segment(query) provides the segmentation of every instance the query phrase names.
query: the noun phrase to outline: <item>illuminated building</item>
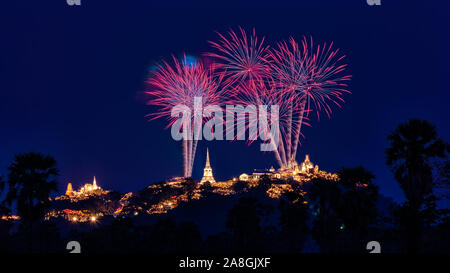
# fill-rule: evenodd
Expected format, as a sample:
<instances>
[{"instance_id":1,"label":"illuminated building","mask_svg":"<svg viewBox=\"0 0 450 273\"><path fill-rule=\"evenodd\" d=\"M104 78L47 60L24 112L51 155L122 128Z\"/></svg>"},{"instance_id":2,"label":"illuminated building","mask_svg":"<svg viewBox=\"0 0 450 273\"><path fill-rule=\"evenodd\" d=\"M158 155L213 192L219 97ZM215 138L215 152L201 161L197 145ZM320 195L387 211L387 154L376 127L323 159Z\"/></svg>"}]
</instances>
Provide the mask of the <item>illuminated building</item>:
<instances>
[{"instance_id":1,"label":"illuminated building","mask_svg":"<svg viewBox=\"0 0 450 273\"><path fill-rule=\"evenodd\" d=\"M97 185L97 182L95 176L94 176L92 185L88 183L84 185L77 191L73 191L72 184L68 182L66 193L65 195L71 198L77 198L89 196L94 195L98 195L106 193L106 191L103 191L101 187Z\"/></svg>"},{"instance_id":2,"label":"illuminated building","mask_svg":"<svg viewBox=\"0 0 450 273\"><path fill-rule=\"evenodd\" d=\"M72 184L69 182L67 186L66 195L69 196L73 196L73 193Z\"/></svg>"},{"instance_id":3,"label":"illuminated building","mask_svg":"<svg viewBox=\"0 0 450 273\"><path fill-rule=\"evenodd\" d=\"M96 179L94 175L93 183L91 184L86 184L82 187L80 188L79 193L89 194L94 192L95 191L100 189L101 191L101 188L97 186Z\"/></svg>"},{"instance_id":4,"label":"illuminated building","mask_svg":"<svg viewBox=\"0 0 450 273\"><path fill-rule=\"evenodd\" d=\"M204 173L202 178L200 182L200 183L209 182L211 183L216 182L213 176L213 174L212 169L210 165L209 155L209 151L207 148L207 153L206 162L204 170Z\"/></svg>"},{"instance_id":5,"label":"illuminated building","mask_svg":"<svg viewBox=\"0 0 450 273\"><path fill-rule=\"evenodd\" d=\"M292 179L301 183L307 181L311 180L313 178L320 178L337 181L338 177L337 174L330 173L323 171L319 170L319 166L315 165L311 162L308 154L306 154L303 162L299 165L293 158L289 161L287 166L276 170L272 166L270 169L260 170L256 170L250 175L244 173L239 176L239 180L244 181L259 181L262 176L267 176L272 179Z\"/></svg>"},{"instance_id":6,"label":"illuminated building","mask_svg":"<svg viewBox=\"0 0 450 273\"><path fill-rule=\"evenodd\" d=\"M240 181L247 181L251 178L250 177L248 174L244 173L240 175L239 178Z\"/></svg>"},{"instance_id":7,"label":"illuminated building","mask_svg":"<svg viewBox=\"0 0 450 273\"><path fill-rule=\"evenodd\" d=\"M310 155L306 154L304 162L301 163L301 172L309 172L312 168L313 170L314 166L312 162L310 161L309 156ZM318 165L316 165L317 169L318 171Z\"/></svg>"},{"instance_id":8,"label":"illuminated building","mask_svg":"<svg viewBox=\"0 0 450 273\"><path fill-rule=\"evenodd\" d=\"M84 184L78 191L74 191L73 188L72 183L68 182L67 187L65 194L61 196L55 198L55 200L69 200L72 202L78 202L76 201L87 199L93 196L100 196L108 193L110 191L106 191L101 188L101 187L97 185L97 182L95 176L94 176L92 184L88 183Z\"/></svg>"}]
</instances>

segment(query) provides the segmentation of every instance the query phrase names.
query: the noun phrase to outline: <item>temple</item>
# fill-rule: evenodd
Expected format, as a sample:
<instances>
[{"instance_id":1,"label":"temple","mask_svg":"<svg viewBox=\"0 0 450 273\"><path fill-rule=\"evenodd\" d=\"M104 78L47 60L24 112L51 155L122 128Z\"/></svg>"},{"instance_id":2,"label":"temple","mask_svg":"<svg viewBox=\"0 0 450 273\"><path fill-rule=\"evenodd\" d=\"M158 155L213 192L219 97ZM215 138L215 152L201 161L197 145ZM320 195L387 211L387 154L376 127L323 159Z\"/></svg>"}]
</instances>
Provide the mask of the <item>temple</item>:
<instances>
[{"instance_id":1,"label":"temple","mask_svg":"<svg viewBox=\"0 0 450 273\"><path fill-rule=\"evenodd\" d=\"M77 191L73 189L72 183L68 182L65 194L60 196L55 197L54 201L59 201L66 200L71 202L69 203L74 203L92 198L99 198L99 200L106 200L104 199L110 191L104 190L97 184L96 177L94 176L92 183L87 183L80 187ZM68 220L74 222L91 222L93 223L97 221L99 216L100 217L105 214L102 212L98 212L87 209L82 209L71 207L71 208L51 210L45 214L45 219L47 220L53 217L63 217Z\"/></svg>"},{"instance_id":2,"label":"temple","mask_svg":"<svg viewBox=\"0 0 450 273\"><path fill-rule=\"evenodd\" d=\"M308 172L312 169L314 168L318 170L318 165L315 165L310 161L309 156L310 155L306 154L304 162L302 162L300 170L302 171L300 172ZM299 171L298 168L297 171Z\"/></svg>"},{"instance_id":3,"label":"temple","mask_svg":"<svg viewBox=\"0 0 450 273\"><path fill-rule=\"evenodd\" d=\"M69 196L73 196L73 191L72 184L69 182L67 186L66 195Z\"/></svg>"},{"instance_id":4,"label":"temple","mask_svg":"<svg viewBox=\"0 0 450 273\"><path fill-rule=\"evenodd\" d=\"M259 180L263 175L267 176L272 179L292 179L299 182L305 182L310 180L313 178L322 178L332 180L337 180L338 178L337 174L325 172L326 171L319 170L319 166L315 165L311 162L308 154L306 154L304 161L300 165L296 162L294 158L289 161L287 166L276 170L272 166L270 169L256 170L251 175L244 173L239 176L239 180L244 181L255 181Z\"/></svg>"},{"instance_id":5,"label":"temple","mask_svg":"<svg viewBox=\"0 0 450 273\"><path fill-rule=\"evenodd\" d=\"M74 191L73 188L72 184L70 182L67 184L67 188L64 196L58 197L56 198L59 199L63 199L67 198L74 199L82 199L95 195L101 195L108 192L104 191L101 187L97 185L97 182L95 176L94 176L92 184L88 183L84 184L78 191Z\"/></svg>"},{"instance_id":6,"label":"temple","mask_svg":"<svg viewBox=\"0 0 450 273\"><path fill-rule=\"evenodd\" d=\"M204 170L204 173L202 178L200 182L201 183L209 182L211 183L216 182L213 176L212 167L211 169L209 157L209 151L207 147L207 153L206 162Z\"/></svg>"}]
</instances>

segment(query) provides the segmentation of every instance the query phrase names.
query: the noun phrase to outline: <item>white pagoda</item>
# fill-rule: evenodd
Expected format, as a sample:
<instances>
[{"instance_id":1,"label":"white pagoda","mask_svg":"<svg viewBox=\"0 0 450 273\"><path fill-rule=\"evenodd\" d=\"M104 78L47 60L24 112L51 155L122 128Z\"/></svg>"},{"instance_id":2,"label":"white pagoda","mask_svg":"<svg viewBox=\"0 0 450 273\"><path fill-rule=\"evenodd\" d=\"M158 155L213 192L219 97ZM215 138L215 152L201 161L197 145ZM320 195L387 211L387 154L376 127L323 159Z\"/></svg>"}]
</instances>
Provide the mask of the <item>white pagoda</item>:
<instances>
[{"instance_id":1,"label":"white pagoda","mask_svg":"<svg viewBox=\"0 0 450 273\"><path fill-rule=\"evenodd\" d=\"M216 182L213 176L212 167L211 169L209 157L209 151L207 147L207 151L206 164L204 169L204 173L202 178L200 182L200 183L204 183L208 181L211 183Z\"/></svg>"}]
</instances>

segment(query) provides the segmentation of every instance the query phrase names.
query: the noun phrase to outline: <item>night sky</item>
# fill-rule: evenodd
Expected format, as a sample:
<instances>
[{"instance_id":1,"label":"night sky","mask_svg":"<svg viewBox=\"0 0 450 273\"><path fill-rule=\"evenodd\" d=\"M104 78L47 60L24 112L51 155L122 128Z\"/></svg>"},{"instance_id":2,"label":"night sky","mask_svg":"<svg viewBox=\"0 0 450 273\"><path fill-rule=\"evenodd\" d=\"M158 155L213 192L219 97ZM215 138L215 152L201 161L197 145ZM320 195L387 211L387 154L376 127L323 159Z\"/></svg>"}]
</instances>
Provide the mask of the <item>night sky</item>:
<instances>
[{"instance_id":1,"label":"night sky","mask_svg":"<svg viewBox=\"0 0 450 273\"><path fill-rule=\"evenodd\" d=\"M101 187L125 192L139 190L150 184L182 173L181 143L173 141L163 119L149 122L144 116L157 108L145 105L141 95L149 72L156 63L173 55L181 56L184 52L195 57L211 49L206 41L218 39L215 31L223 32L241 26L249 31L254 27L259 36L264 36L271 44L291 36L300 39L304 35L312 35L317 42L333 42L344 53L353 79L350 84L351 95L346 95L342 109L336 109L331 119L324 117L305 129L297 160L302 161L306 152L322 170L335 171L344 166L364 166L375 174L382 193L399 201L405 198L385 163L384 152L388 145L386 137L399 123L411 118L425 119L436 125L440 136L449 142L448 111L449 94L447 81L449 69L447 7L432 1L398 1L382 0L382 6L368 6L365 0L339 1L247 1L245 5L230 1L193 2L151 1L81 0L82 6L68 6L65 0L41 1L21 1L2 2L0 12L0 172L4 176L14 154L33 151L53 155L57 160L60 171L60 192L70 180L76 188L96 176ZM260 152L257 143L250 146L243 142L201 141L197 153L193 175L197 179L201 178L205 160L206 146L210 149L211 162L216 180L226 179L254 169L276 166L273 154Z\"/></svg>"}]
</instances>

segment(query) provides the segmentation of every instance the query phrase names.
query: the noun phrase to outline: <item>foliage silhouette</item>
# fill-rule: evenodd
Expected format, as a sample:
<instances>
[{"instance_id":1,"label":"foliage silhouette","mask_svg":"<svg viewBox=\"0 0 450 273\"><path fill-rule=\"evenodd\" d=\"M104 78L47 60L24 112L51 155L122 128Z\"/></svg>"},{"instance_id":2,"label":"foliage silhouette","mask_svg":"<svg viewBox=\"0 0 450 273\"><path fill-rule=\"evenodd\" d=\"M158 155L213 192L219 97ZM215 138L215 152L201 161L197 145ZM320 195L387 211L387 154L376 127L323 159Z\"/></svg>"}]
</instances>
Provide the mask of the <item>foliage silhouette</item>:
<instances>
[{"instance_id":1,"label":"foliage silhouette","mask_svg":"<svg viewBox=\"0 0 450 273\"><path fill-rule=\"evenodd\" d=\"M258 202L258 200L252 197L241 197L239 201L228 213L226 221L226 226L230 231L233 237L234 249L237 251L242 252L261 251L263 244L263 228L261 225L262 220L270 213L270 209Z\"/></svg>"},{"instance_id":2,"label":"foliage silhouette","mask_svg":"<svg viewBox=\"0 0 450 273\"><path fill-rule=\"evenodd\" d=\"M437 136L437 132L435 126L426 121L417 119L412 119L399 125L388 137L390 144L386 151L386 162L390 167L395 177L403 191L407 200L403 208L400 212L399 218L406 232L407 240L407 250L410 252L418 252L421 242L422 230L424 223L420 211L425 202L426 198L433 193L434 180L433 175L433 165L432 161L438 158L445 158L449 150L449 145Z\"/></svg>"},{"instance_id":3,"label":"foliage silhouette","mask_svg":"<svg viewBox=\"0 0 450 273\"><path fill-rule=\"evenodd\" d=\"M9 206L15 205L22 222L28 231L29 235L29 250L32 250L33 234L33 223L42 219L44 214L50 203L49 197L51 193L57 191L57 183L55 179L58 174L58 170L56 167L56 160L52 157L37 153L31 153L15 155L13 163L8 168L8 191L5 200Z\"/></svg>"}]
</instances>

